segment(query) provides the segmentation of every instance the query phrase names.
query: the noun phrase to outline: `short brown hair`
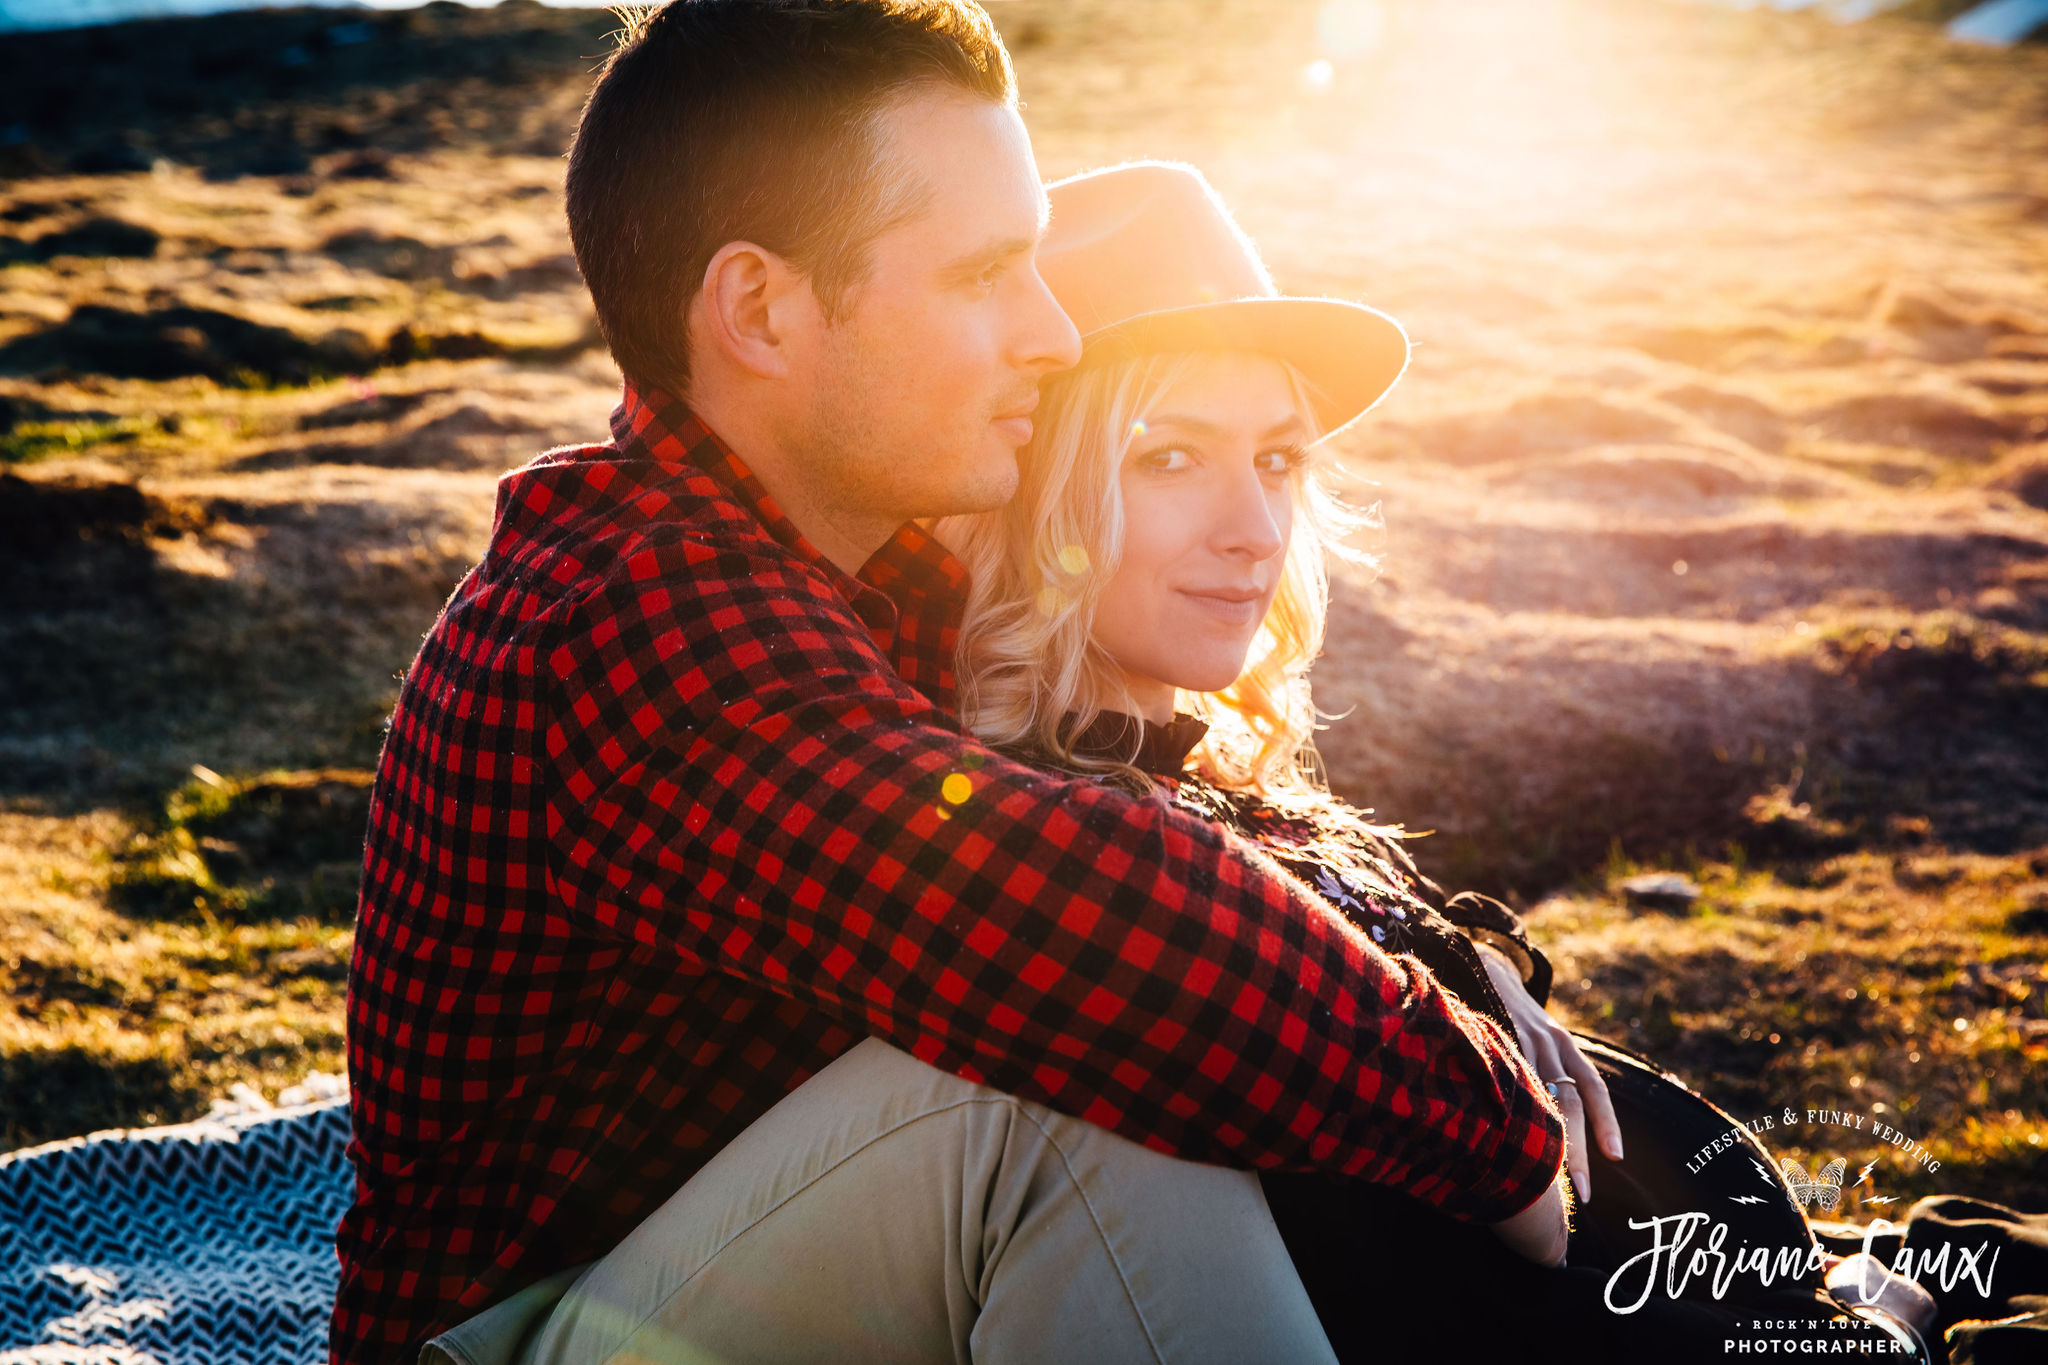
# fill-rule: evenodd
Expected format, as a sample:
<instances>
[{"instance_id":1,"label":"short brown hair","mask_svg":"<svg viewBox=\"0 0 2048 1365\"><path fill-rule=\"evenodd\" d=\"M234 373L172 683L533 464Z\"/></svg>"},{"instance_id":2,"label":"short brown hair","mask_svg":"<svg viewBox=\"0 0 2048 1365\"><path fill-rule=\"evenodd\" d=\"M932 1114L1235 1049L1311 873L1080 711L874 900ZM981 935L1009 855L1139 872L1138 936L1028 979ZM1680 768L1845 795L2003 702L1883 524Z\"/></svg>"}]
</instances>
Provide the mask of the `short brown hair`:
<instances>
[{"instance_id":1,"label":"short brown hair","mask_svg":"<svg viewBox=\"0 0 2048 1365\"><path fill-rule=\"evenodd\" d=\"M937 81L1004 105L1016 100L1011 61L987 13L971 0L672 0L631 19L585 105L569 158L565 199L573 247L611 353L627 377L683 394L690 380L684 314L713 255L730 241L751 240L802 269L830 318L868 269L868 247L879 234L916 213L918 188L889 175L877 134L877 116L893 96L920 82Z\"/></svg>"}]
</instances>

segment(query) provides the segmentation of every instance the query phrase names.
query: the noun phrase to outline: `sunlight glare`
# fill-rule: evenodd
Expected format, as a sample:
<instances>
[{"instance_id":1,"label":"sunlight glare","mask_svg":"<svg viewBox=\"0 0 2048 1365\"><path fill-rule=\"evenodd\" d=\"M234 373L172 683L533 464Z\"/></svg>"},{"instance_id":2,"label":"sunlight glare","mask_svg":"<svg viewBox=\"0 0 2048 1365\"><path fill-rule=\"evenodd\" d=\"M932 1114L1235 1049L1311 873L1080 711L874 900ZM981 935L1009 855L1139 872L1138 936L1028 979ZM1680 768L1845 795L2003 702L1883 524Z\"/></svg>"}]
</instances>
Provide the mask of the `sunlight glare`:
<instances>
[{"instance_id":1,"label":"sunlight glare","mask_svg":"<svg viewBox=\"0 0 2048 1365\"><path fill-rule=\"evenodd\" d=\"M1327 61L1313 64L1328 67L1336 61L1354 60L1369 55L1378 48L1384 36L1386 20L1383 6L1375 0L1324 0L1317 13L1316 36L1317 47Z\"/></svg>"}]
</instances>

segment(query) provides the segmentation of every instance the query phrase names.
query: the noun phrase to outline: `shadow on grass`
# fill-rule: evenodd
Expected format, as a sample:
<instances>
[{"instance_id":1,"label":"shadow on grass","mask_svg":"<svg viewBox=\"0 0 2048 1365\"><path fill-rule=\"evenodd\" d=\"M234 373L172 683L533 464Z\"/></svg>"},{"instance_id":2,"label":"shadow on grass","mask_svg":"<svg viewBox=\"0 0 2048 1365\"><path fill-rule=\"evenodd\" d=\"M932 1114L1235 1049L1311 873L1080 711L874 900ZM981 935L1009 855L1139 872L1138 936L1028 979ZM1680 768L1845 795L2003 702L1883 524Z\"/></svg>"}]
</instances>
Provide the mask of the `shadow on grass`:
<instances>
[{"instance_id":1,"label":"shadow on grass","mask_svg":"<svg viewBox=\"0 0 2048 1365\"><path fill-rule=\"evenodd\" d=\"M109 887L110 902L124 913L143 918L204 918L237 923L311 918L326 924L349 924L356 908L372 774L357 769L278 772L237 783L202 768L194 779L168 795L155 829L125 855Z\"/></svg>"},{"instance_id":2,"label":"shadow on grass","mask_svg":"<svg viewBox=\"0 0 2048 1365\"><path fill-rule=\"evenodd\" d=\"M327 366L314 346L285 328L255 323L218 310L180 306L141 311L91 304L76 307L65 321L0 345L0 373L40 373L56 370L96 373L121 378L160 380L197 376L245 386L307 382L319 376L345 372L343 365Z\"/></svg>"},{"instance_id":3,"label":"shadow on grass","mask_svg":"<svg viewBox=\"0 0 2048 1365\"><path fill-rule=\"evenodd\" d=\"M205 1113L209 1103L192 1076L168 1050L134 1057L115 1057L79 1044L50 1048L22 1048L0 1055L0 1094L6 1097L0 1120L0 1151L116 1127L187 1121Z\"/></svg>"},{"instance_id":4,"label":"shadow on grass","mask_svg":"<svg viewBox=\"0 0 2048 1365\"><path fill-rule=\"evenodd\" d=\"M1839 630L1823 641L1817 660L1837 686L1839 724L1823 751L1833 764L1813 805L1847 826L1859 843L1881 843L1887 827L1955 849L2005 855L2048 843L2048 783L2039 760L2048 750L2048 638L1964 616L1948 616L1913 627L1877 626Z\"/></svg>"},{"instance_id":5,"label":"shadow on grass","mask_svg":"<svg viewBox=\"0 0 2048 1365\"><path fill-rule=\"evenodd\" d=\"M154 806L198 764L227 771L373 766L398 679L447 593L468 565L455 549L418 539L418 509L343 502L244 507L219 500L203 505L165 501L127 486L9 479L5 515L35 535L0 538L0 570L9 584L0 609L0 795L59 802L83 793ZM178 538L190 549L184 559L169 550Z\"/></svg>"},{"instance_id":6,"label":"shadow on grass","mask_svg":"<svg viewBox=\"0 0 2048 1365\"><path fill-rule=\"evenodd\" d=\"M465 142L505 152L557 155L565 146L575 104L556 109L547 97L557 86L587 86L592 62L606 53L617 19L603 11L511 5L482 10L442 9L380 14L314 9L252 11L11 36L0 47L0 125L16 130L0 154L0 174L147 171L156 157L199 166L211 177L306 174L323 153L355 154L329 174L364 176L363 151L406 152ZM488 117L458 117L466 109L489 110Z\"/></svg>"},{"instance_id":7,"label":"shadow on grass","mask_svg":"<svg viewBox=\"0 0 2048 1365\"><path fill-rule=\"evenodd\" d=\"M1398 637L1370 606L1341 597L1333 603L1330 636L1367 642L1357 657L1378 674L1373 687L1327 694L1357 707L1324 744L1338 793L1423 836L1408 846L1423 870L1449 888L1531 898L1596 876L1617 850L1636 861L1657 862L1737 846L1750 863L1781 868L1795 881L1842 851L1930 846L2003 856L2048 844L2048 781L2037 756L2048 752L2048 635L1956 613L1928 613L1902 624L1843 625L1799 653L1602 655L1538 654L1508 688L1469 672L1483 705L1431 682L1431 661Z\"/></svg>"},{"instance_id":8,"label":"shadow on grass","mask_svg":"<svg viewBox=\"0 0 2048 1365\"><path fill-rule=\"evenodd\" d=\"M593 324L560 344L515 344L475 330L431 332L401 327L380 346L352 329L336 329L316 339L212 309L178 306L141 311L87 303L79 306L63 321L0 344L0 374L61 375L84 373L157 381L198 376L239 388L298 385L429 359L466 360L501 356L534 365L560 365L602 343ZM45 443L56 440L56 433L44 433Z\"/></svg>"}]
</instances>

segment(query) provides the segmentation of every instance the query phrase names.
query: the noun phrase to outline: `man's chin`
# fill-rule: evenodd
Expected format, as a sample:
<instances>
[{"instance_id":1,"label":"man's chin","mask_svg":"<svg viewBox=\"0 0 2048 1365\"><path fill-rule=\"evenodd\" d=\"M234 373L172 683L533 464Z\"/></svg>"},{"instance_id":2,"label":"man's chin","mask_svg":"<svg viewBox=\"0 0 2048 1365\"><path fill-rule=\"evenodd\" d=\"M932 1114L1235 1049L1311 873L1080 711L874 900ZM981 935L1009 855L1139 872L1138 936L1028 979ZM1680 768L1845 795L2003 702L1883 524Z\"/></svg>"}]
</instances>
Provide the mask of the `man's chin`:
<instances>
[{"instance_id":1,"label":"man's chin","mask_svg":"<svg viewBox=\"0 0 2048 1365\"><path fill-rule=\"evenodd\" d=\"M1007 505L1016 494L1019 483L1018 451L1013 447L1004 444L975 464L972 470L963 470L963 477L946 491L950 507L934 515L962 515L992 511Z\"/></svg>"}]
</instances>

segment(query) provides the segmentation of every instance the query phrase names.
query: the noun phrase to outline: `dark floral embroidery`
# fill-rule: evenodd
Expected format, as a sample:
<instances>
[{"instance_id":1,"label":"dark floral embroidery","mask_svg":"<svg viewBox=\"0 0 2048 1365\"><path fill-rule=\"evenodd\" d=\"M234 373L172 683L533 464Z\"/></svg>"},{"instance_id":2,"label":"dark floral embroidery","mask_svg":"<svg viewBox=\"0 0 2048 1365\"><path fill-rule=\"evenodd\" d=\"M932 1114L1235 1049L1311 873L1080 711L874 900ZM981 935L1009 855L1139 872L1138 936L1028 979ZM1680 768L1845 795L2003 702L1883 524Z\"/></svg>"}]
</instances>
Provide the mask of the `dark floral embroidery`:
<instances>
[{"instance_id":1,"label":"dark floral embroidery","mask_svg":"<svg viewBox=\"0 0 2048 1365\"><path fill-rule=\"evenodd\" d=\"M1304 863L1300 871L1309 873L1305 880L1326 899L1342 911L1354 923L1367 930L1376 943L1386 947L1392 937L1399 946L1389 947L1388 951L1404 951L1407 937L1400 932L1408 918L1408 912L1400 907L1382 903L1373 897L1360 880L1348 871Z\"/></svg>"}]
</instances>

